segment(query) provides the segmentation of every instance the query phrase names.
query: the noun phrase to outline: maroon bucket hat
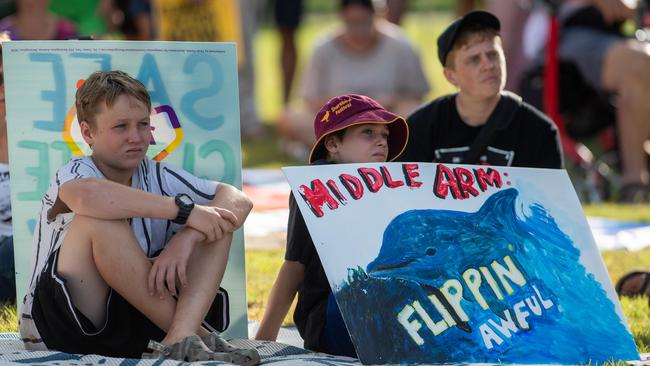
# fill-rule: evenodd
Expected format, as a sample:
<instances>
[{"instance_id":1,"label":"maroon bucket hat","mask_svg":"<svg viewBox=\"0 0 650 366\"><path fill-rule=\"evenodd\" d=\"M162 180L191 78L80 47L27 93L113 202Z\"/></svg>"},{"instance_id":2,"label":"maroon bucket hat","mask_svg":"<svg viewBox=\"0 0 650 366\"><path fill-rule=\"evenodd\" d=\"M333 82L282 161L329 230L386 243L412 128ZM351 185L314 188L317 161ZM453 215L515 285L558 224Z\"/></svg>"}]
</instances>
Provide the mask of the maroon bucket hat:
<instances>
[{"instance_id":1,"label":"maroon bucket hat","mask_svg":"<svg viewBox=\"0 0 650 366\"><path fill-rule=\"evenodd\" d=\"M316 140L309 157L309 163L326 158L326 149L324 145L324 138L330 134L354 125L367 124L383 124L389 127L388 145L388 153L387 160L392 161L402 153L406 146L409 132L406 121L401 117L384 109L378 102L367 96L352 94L345 94L333 98L320 109L314 121L314 128Z\"/></svg>"}]
</instances>

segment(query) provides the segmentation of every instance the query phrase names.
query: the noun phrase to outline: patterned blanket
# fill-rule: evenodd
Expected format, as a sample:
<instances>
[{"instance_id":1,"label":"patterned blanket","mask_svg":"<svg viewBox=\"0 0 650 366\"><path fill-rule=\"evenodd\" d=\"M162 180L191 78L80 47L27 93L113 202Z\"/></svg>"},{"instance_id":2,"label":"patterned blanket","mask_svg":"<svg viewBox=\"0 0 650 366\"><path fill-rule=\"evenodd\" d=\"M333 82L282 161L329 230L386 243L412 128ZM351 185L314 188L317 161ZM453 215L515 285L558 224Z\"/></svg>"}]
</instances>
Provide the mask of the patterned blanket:
<instances>
[{"instance_id":1,"label":"patterned blanket","mask_svg":"<svg viewBox=\"0 0 650 366\"><path fill-rule=\"evenodd\" d=\"M7 365L79 366L171 366L188 365L188 363L176 361L149 360L113 358L97 355L79 355L53 351L30 352L25 350L22 342L16 333L0 333L0 366ZM298 365L313 366L334 366L361 365L358 360L352 358L316 353L297 347L275 342L259 341L244 339L235 339L230 342L239 347L256 348L262 359L261 365L288 366ZM650 354L641 354L641 361L628 362L629 365L650 365ZM194 363L196 365L232 365L228 363L214 361Z\"/></svg>"},{"instance_id":2,"label":"patterned blanket","mask_svg":"<svg viewBox=\"0 0 650 366\"><path fill-rule=\"evenodd\" d=\"M149 360L113 358L97 355L79 355L53 351L30 352L25 350L22 342L16 333L0 333L0 365L20 365L30 364L58 366L90 366L94 365L109 366L165 366L186 365L187 363L175 361ZM330 366L359 365L358 360L345 357L339 357L311 352L301 348L280 343L242 339L235 339L230 342L239 347L256 348L262 359L261 365L287 366L292 365L326 365ZM193 364L201 365L230 365L229 363L211 361Z\"/></svg>"}]
</instances>

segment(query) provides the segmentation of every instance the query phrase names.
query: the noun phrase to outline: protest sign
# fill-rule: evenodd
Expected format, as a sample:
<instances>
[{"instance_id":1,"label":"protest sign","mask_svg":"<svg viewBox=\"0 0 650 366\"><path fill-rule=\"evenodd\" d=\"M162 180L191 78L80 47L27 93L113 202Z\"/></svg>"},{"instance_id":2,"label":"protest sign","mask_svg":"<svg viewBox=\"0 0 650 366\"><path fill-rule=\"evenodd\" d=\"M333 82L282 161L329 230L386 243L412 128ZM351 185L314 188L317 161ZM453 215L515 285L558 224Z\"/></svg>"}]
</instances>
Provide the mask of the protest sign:
<instances>
[{"instance_id":1,"label":"protest sign","mask_svg":"<svg viewBox=\"0 0 650 366\"><path fill-rule=\"evenodd\" d=\"M74 105L76 90L91 73L98 70L121 70L140 80L146 87L152 99L152 140L148 156L183 168L196 175L241 187L241 168L236 53L234 44L162 42L75 41L24 41L4 43L3 48L10 165L14 239L19 307L26 292L31 277L32 235L41 205L41 200L56 170L72 157L91 152L80 136ZM243 236L240 229L234 237L227 269L222 285L227 291L230 304L230 324L226 336L245 337L247 332Z\"/></svg>"},{"instance_id":2,"label":"protest sign","mask_svg":"<svg viewBox=\"0 0 650 366\"><path fill-rule=\"evenodd\" d=\"M369 163L283 168L309 230L358 355L363 363L553 363L568 364L639 359L637 349L575 193L564 170L451 165L424 163Z\"/></svg>"}]
</instances>

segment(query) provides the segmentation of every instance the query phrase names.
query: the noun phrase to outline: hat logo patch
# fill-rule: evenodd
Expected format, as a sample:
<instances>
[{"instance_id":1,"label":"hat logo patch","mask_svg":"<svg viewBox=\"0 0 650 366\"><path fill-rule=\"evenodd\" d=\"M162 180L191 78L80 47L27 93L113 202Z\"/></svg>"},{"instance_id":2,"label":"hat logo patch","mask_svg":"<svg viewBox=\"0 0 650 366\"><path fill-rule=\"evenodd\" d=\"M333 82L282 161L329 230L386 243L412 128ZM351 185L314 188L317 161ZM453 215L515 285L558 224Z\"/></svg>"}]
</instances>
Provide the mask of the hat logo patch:
<instances>
[{"instance_id":1,"label":"hat logo patch","mask_svg":"<svg viewBox=\"0 0 650 366\"><path fill-rule=\"evenodd\" d=\"M346 110L351 107L351 98L347 98L349 99L343 100L331 108L331 111L337 115L341 114L342 113Z\"/></svg>"},{"instance_id":2,"label":"hat logo patch","mask_svg":"<svg viewBox=\"0 0 650 366\"><path fill-rule=\"evenodd\" d=\"M330 113L329 109L328 111L326 111L322 118L320 122L329 122Z\"/></svg>"}]
</instances>

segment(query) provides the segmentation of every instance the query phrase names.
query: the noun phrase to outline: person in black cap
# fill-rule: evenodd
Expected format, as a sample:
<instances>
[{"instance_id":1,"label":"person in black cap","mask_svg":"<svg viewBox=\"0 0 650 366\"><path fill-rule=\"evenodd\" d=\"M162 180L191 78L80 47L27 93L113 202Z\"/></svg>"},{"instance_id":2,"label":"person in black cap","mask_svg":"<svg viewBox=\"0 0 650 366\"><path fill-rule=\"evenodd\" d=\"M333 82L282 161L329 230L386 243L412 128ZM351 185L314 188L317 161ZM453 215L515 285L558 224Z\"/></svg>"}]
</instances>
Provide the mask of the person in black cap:
<instances>
[{"instance_id":1,"label":"person in black cap","mask_svg":"<svg viewBox=\"0 0 650 366\"><path fill-rule=\"evenodd\" d=\"M504 90L506 75L505 59L499 32L501 23L493 14L483 11L473 11L453 22L438 38L438 57L444 68L445 78L458 89L458 93L441 97L422 106L406 119L411 131L406 151L398 158L403 161L436 162L462 164L487 164L491 165L548 168L562 168L562 158L557 129L553 122L544 114L522 101L520 97Z\"/></svg>"}]
</instances>

